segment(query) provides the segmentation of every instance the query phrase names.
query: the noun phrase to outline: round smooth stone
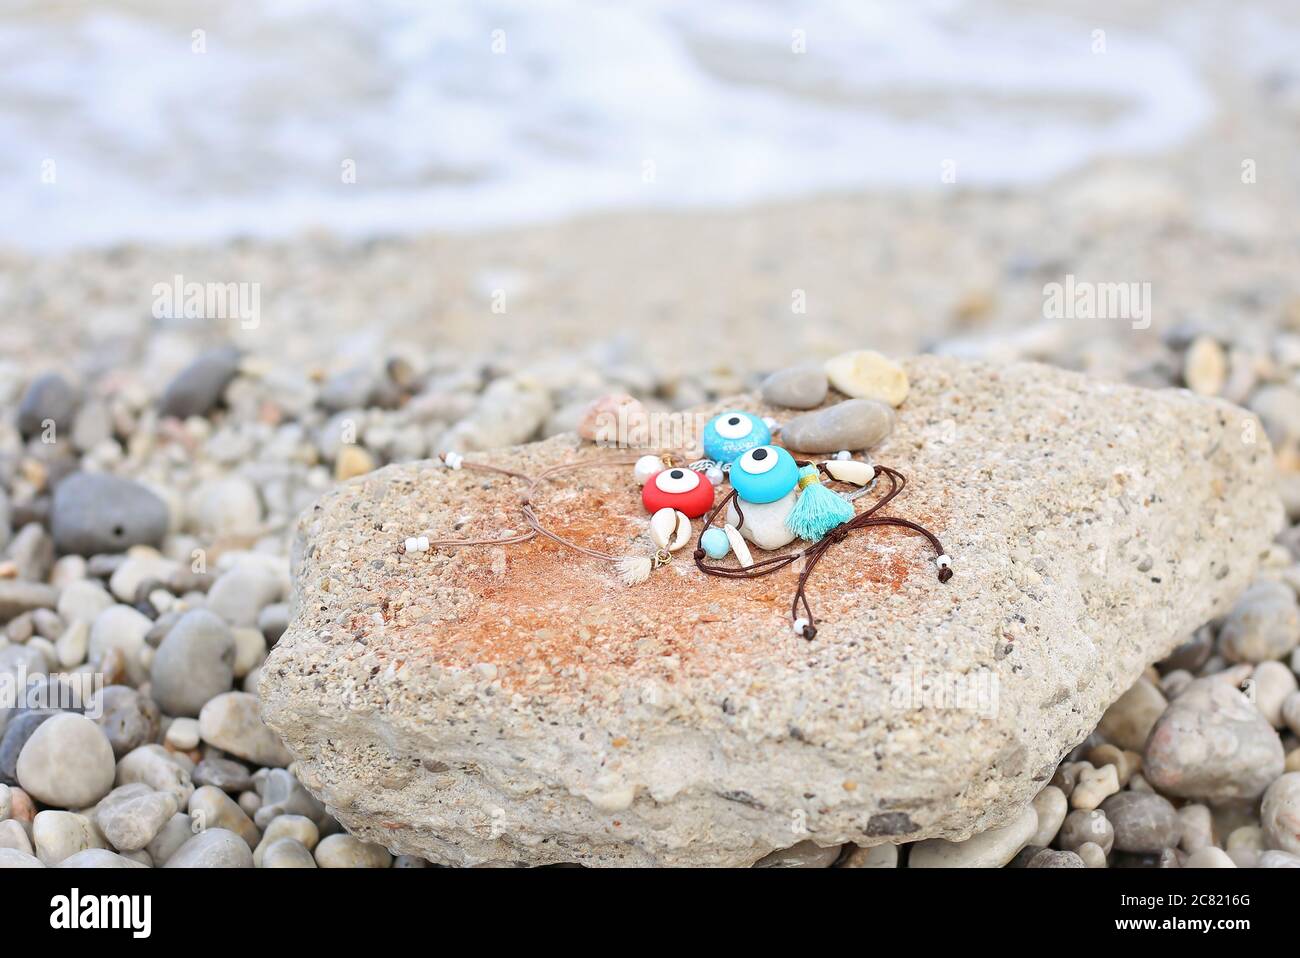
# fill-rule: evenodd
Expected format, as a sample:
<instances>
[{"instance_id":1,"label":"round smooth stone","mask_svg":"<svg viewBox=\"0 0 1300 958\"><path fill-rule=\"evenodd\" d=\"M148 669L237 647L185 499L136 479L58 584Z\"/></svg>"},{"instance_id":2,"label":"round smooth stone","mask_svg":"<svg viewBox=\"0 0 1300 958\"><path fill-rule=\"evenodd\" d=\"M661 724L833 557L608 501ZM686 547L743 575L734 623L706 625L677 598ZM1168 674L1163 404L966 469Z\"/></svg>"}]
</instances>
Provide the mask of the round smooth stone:
<instances>
[{"instance_id":1,"label":"round smooth stone","mask_svg":"<svg viewBox=\"0 0 1300 958\"><path fill-rule=\"evenodd\" d=\"M762 549L773 550L783 547L795 539L795 534L786 527L785 521L795 506L799 494L793 489L783 497L771 503L742 502L741 506L744 522L740 524L735 502L728 503L726 521L737 528L743 537Z\"/></svg>"},{"instance_id":2,"label":"round smooth stone","mask_svg":"<svg viewBox=\"0 0 1300 958\"><path fill-rule=\"evenodd\" d=\"M32 436L42 433L47 422L52 421L56 431L53 438L57 441L60 432L70 432L80 399L79 391L58 373L47 373L36 378L29 384L20 401L17 412L17 422L20 433L24 436Z\"/></svg>"},{"instance_id":3,"label":"round smooth stone","mask_svg":"<svg viewBox=\"0 0 1300 958\"><path fill-rule=\"evenodd\" d=\"M1260 581L1247 590L1228 614L1219 633L1219 651L1231 662L1263 662L1284 657L1300 644L1300 610L1295 593L1282 582Z\"/></svg>"},{"instance_id":4,"label":"round smooth stone","mask_svg":"<svg viewBox=\"0 0 1300 958\"><path fill-rule=\"evenodd\" d=\"M79 852L66 858L55 867L62 868L142 868L148 866L142 862L136 861L106 849L95 848Z\"/></svg>"},{"instance_id":5,"label":"round smooth stone","mask_svg":"<svg viewBox=\"0 0 1300 958\"><path fill-rule=\"evenodd\" d=\"M230 629L220 617L205 609L194 609L184 614L159 645L151 666L152 694L165 713L170 715L195 717L209 700L231 689L237 645Z\"/></svg>"},{"instance_id":6,"label":"round smooth stone","mask_svg":"<svg viewBox=\"0 0 1300 958\"><path fill-rule=\"evenodd\" d=\"M108 841L119 851L135 851L145 848L178 810L175 796L154 791L142 783L133 783L114 789L95 807L93 821Z\"/></svg>"},{"instance_id":7,"label":"round smooth stone","mask_svg":"<svg viewBox=\"0 0 1300 958\"><path fill-rule=\"evenodd\" d=\"M885 403L869 399L851 399L793 418L782 427L782 441L787 448L806 453L833 453L843 450L864 450L876 445L888 436L894 427L895 415L893 408Z\"/></svg>"},{"instance_id":8,"label":"round smooth stone","mask_svg":"<svg viewBox=\"0 0 1300 958\"><path fill-rule=\"evenodd\" d=\"M1101 808L1113 826L1115 836L1114 849L1124 852L1157 853L1177 846L1181 833L1181 823L1176 811L1169 801L1157 794L1128 791L1113 795L1103 802Z\"/></svg>"},{"instance_id":9,"label":"round smooth stone","mask_svg":"<svg viewBox=\"0 0 1300 958\"><path fill-rule=\"evenodd\" d=\"M1172 702L1154 726L1145 747L1142 774L1150 784L1167 795L1197 800L1211 804L1223 804L1238 800L1255 800L1283 772L1285 757L1279 735L1257 709L1233 684L1217 676L1195 680Z\"/></svg>"},{"instance_id":10,"label":"round smooth stone","mask_svg":"<svg viewBox=\"0 0 1300 958\"><path fill-rule=\"evenodd\" d=\"M1271 848L1300 855L1300 772L1289 772L1276 779L1265 792L1261 807L1261 824Z\"/></svg>"},{"instance_id":11,"label":"round smooth stone","mask_svg":"<svg viewBox=\"0 0 1300 958\"><path fill-rule=\"evenodd\" d=\"M703 532L700 542L701 546L708 556L714 559L723 559L730 551L729 541L724 531L716 527L711 527Z\"/></svg>"},{"instance_id":12,"label":"round smooth stone","mask_svg":"<svg viewBox=\"0 0 1300 958\"><path fill-rule=\"evenodd\" d=\"M270 844L262 854L260 868L316 868L317 864L310 850L294 838L279 838Z\"/></svg>"},{"instance_id":13,"label":"round smooth stone","mask_svg":"<svg viewBox=\"0 0 1300 958\"><path fill-rule=\"evenodd\" d=\"M113 785L115 770L113 749L103 731L91 720L79 714L61 713L45 721L26 742L18 758L16 769L18 782L26 792L45 804L62 808L82 808L92 805L109 792Z\"/></svg>"},{"instance_id":14,"label":"round smooth stone","mask_svg":"<svg viewBox=\"0 0 1300 958\"><path fill-rule=\"evenodd\" d=\"M830 384L824 368L816 363L806 363L779 370L769 375L760 386L760 393L764 403L795 409L811 409L821 404L825 400Z\"/></svg>"},{"instance_id":15,"label":"round smooth stone","mask_svg":"<svg viewBox=\"0 0 1300 958\"><path fill-rule=\"evenodd\" d=\"M221 346L202 353L172 379L165 389L159 403L159 414L183 419L193 416L204 416L218 403L227 385L237 373L240 355L234 346Z\"/></svg>"},{"instance_id":16,"label":"round smooth stone","mask_svg":"<svg viewBox=\"0 0 1300 958\"><path fill-rule=\"evenodd\" d=\"M204 741L235 756L257 764L284 767L293 759L276 734L260 720L257 697L248 693L231 691L214 697L205 704L199 715L200 733Z\"/></svg>"},{"instance_id":17,"label":"round smooth stone","mask_svg":"<svg viewBox=\"0 0 1300 958\"><path fill-rule=\"evenodd\" d=\"M189 839L175 851L165 864L165 868L253 868L253 853L247 842L233 832L223 828L208 828Z\"/></svg>"},{"instance_id":18,"label":"round smooth stone","mask_svg":"<svg viewBox=\"0 0 1300 958\"><path fill-rule=\"evenodd\" d=\"M136 690L124 685L112 685L104 688L99 694L94 713L98 715L97 722L106 734L116 756L120 758L142 745L154 742L159 734L161 717L159 709L152 699L146 697Z\"/></svg>"},{"instance_id":19,"label":"round smooth stone","mask_svg":"<svg viewBox=\"0 0 1300 958\"><path fill-rule=\"evenodd\" d=\"M363 842L345 833L338 833L327 836L320 841L315 851L315 859L320 868L386 868L391 866L393 856L380 845Z\"/></svg>"},{"instance_id":20,"label":"round smooth stone","mask_svg":"<svg viewBox=\"0 0 1300 958\"><path fill-rule=\"evenodd\" d=\"M77 473L64 479L55 489L51 510L51 529L58 552L85 555L121 552L135 545L144 544L157 545L168 529L169 513L164 501L143 485L129 480L104 474Z\"/></svg>"}]
</instances>

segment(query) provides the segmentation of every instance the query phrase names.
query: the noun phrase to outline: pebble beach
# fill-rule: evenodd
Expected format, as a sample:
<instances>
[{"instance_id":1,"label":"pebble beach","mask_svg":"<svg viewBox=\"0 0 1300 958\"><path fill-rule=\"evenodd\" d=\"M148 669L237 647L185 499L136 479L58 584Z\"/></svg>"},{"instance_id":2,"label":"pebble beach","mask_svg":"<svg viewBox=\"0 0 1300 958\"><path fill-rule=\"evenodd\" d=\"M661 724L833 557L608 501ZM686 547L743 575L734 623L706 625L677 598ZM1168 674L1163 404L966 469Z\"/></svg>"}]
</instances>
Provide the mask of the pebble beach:
<instances>
[{"instance_id":1,"label":"pebble beach","mask_svg":"<svg viewBox=\"0 0 1300 958\"><path fill-rule=\"evenodd\" d=\"M1219 398L1253 412L1272 447L1286 526L1262 557L1256 579L1223 617L1203 623L1109 708L1095 730L1067 754L1032 803L1005 824L963 841L821 846L808 840L760 858L755 867L1300 867L1300 218L1300 183L1287 167L1300 149L1300 72L1257 77L1206 66L1206 79L1224 106L1199 134L1155 157L1099 159L1039 186L841 192L730 209L594 213L542 226L351 239L323 231L186 245L126 242L108 247L38 253L9 241L0 253L0 673L20 695L0 716L0 867L430 867L430 862L352 837L296 777L294 757L259 715L259 671L291 620L294 523L337 483L451 451L491 460L492 450L576 432L599 401L634 401L651 412L683 410L755 389L779 405L813 407L853 351L1049 363L1103 380ZM1107 318L1050 315L1044 288L1068 280L1148 284L1148 312ZM187 284L234 284L220 315L174 301Z\"/></svg>"}]
</instances>

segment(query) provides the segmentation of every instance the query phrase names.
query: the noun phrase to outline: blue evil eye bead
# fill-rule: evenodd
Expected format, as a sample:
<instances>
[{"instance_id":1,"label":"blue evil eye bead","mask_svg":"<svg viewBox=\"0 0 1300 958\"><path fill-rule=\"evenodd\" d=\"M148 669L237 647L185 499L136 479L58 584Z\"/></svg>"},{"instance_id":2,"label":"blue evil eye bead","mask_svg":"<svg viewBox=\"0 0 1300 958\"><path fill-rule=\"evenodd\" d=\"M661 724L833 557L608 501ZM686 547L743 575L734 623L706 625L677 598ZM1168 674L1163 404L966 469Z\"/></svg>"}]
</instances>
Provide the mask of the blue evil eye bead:
<instances>
[{"instance_id":1,"label":"blue evil eye bead","mask_svg":"<svg viewBox=\"0 0 1300 958\"><path fill-rule=\"evenodd\" d=\"M730 552L730 543L728 537L722 529L715 527L710 527L702 533L700 544L707 555L715 560L723 558Z\"/></svg>"},{"instance_id":2,"label":"blue evil eye bead","mask_svg":"<svg viewBox=\"0 0 1300 958\"><path fill-rule=\"evenodd\" d=\"M782 498L795 488L799 478L799 469L793 457L784 448L768 445L764 445L746 452L732 464L729 475L731 484L741 500L753 503L770 503Z\"/></svg>"},{"instance_id":3,"label":"blue evil eye bead","mask_svg":"<svg viewBox=\"0 0 1300 958\"><path fill-rule=\"evenodd\" d=\"M730 463L750 449L771 443L771 431L762 419L741 411L728 411L712 419L706 426L703 433L703 444L706 457L720 463Z\"/></svg>"}]
</instances>

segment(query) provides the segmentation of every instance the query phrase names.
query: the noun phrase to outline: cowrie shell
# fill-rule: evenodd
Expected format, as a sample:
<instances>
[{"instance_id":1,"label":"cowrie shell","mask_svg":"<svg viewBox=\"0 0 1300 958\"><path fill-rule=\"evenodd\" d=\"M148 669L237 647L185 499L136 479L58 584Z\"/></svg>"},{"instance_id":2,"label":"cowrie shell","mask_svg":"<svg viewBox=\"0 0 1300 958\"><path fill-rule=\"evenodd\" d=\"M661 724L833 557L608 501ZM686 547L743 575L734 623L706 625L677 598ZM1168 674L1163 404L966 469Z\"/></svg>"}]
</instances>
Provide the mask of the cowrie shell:
<instances>
[{"instance_id":1,"label":"cowrie shell","mask_svg":"<svg viewBox=\"0 0 1300 958\"><path fill-rule=\"evenodd\" d=\"M690 538L691 532L690 519L678 510L666 507L655 512L650 521L650 538L657 548L674 552L686 545Z\"/></svg>"}]
</instances>

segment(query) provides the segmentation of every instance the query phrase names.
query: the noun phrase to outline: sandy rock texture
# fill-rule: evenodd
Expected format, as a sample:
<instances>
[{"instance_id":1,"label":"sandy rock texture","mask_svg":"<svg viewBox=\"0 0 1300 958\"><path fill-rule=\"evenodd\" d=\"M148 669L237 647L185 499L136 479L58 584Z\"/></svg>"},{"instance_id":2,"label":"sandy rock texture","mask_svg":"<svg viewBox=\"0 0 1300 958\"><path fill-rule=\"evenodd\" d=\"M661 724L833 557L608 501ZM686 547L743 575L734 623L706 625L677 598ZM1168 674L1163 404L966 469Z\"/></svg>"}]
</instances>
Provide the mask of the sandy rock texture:
<instances>
[{"instance_id":1,"label":"sandy rock texture","mask_svg":"<svg viewBox=\"0 0 1300 958\"><path fill-rule=\"evenodd\" d=\"M1012 820L1147 664L1167 654L1190 630L1224 611L1249 581L1280 520L1268 443L1244 410L1182 391L1147 391L1028 363L1000 367L927 357L906 363L912 386L892 436L870 454L912 479L889 512L925 523L942 537L957 574L941 585L925 541L897 530L870 530L834 547L812 576L810 595L820 632L810 644L789 630L793 572L747 582L704 577L684 553L640 587L626 589L609 566L537 540L518 546L398 553L407 536L491 536L521 528L518 481L421 463L389 466L329 492L299 523L293 621L261 670L264 716L294 754L301 779L357 837L440 863L742 865L799 842L877 844L965 836ZM554 529L608 552L645 550L647 522L628 466L589 469L553 483L534 503ZM564 437L471 457L532 473L556 462L611 456ZM751 395L703 411L738 407L782 417Z\"/></svg>"}]
</instances>

